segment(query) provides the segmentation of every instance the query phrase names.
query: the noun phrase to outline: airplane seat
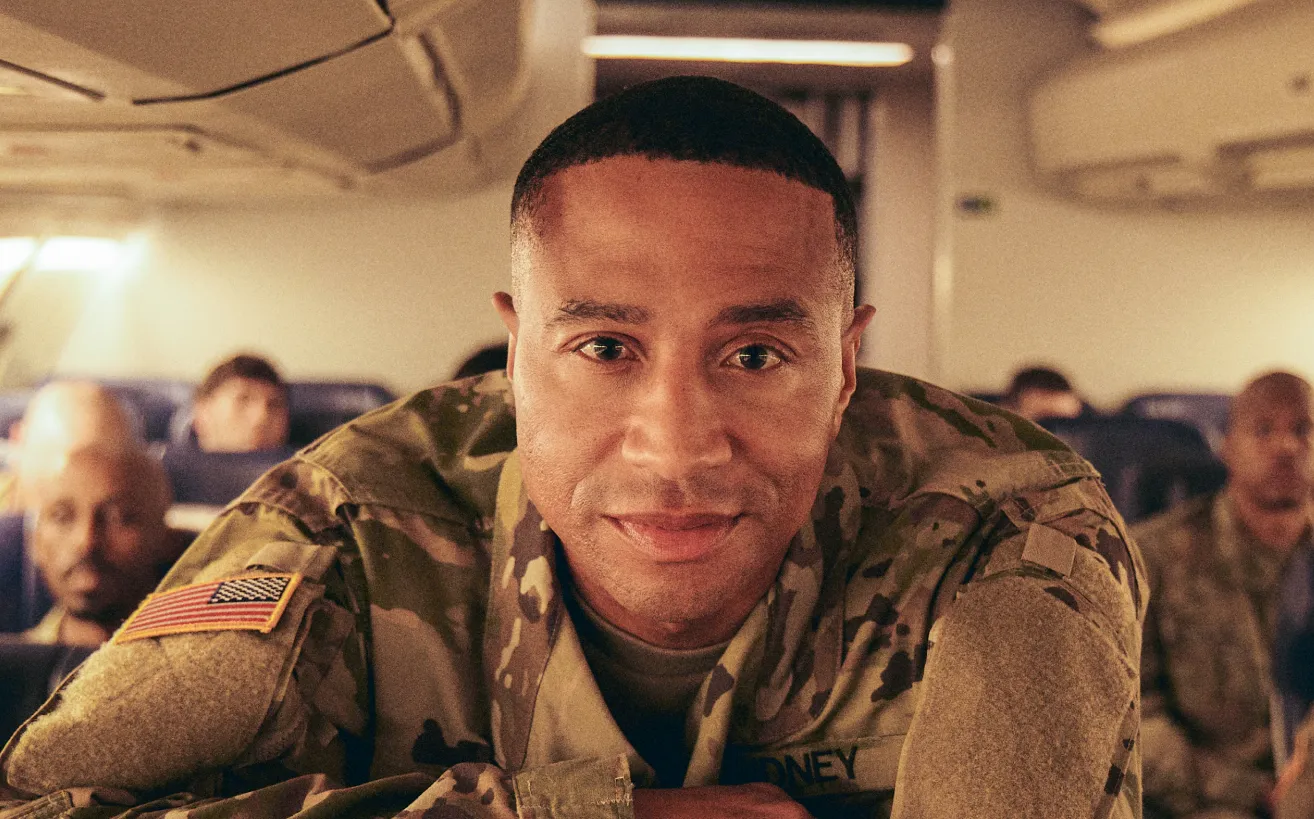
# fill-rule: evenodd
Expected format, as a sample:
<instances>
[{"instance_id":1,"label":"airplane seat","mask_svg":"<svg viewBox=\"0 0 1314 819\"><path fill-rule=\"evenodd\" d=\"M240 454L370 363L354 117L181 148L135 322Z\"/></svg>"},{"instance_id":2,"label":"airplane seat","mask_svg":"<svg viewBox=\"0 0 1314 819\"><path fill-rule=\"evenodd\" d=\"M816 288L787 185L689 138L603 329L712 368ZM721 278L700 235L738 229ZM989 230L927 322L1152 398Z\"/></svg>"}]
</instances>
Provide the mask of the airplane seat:
<instances>
[{"instance_id":1,"label":"airplane seat","mask_svg":"<svg viewBox=\"0 0 1314 819\"><path fill-rule=\"evenodd\" d=\"M1119 415L1047 419L1040 424L1083 456L1099 471L1114 504L1128 522L1138 520L1157 510L1143 507L1142 496L1148 475L1153 476L1159 469L1170 473L1179 466L1210 461L1212 457L1210 448L1199 430L1185 422ZM1179 485L1185 489L1194 486L1181 478Z\"/></svg>"},{"instance_id":2,"label":"airplane seat","mask_svg":"<svg viewBox=\"0 0 1314 819\"><path fill-rule=\"evenodd\" d=\"M25 545L25 517L21 514L0 514L0 633L21 632L36 625L53 604L36 568L29 558Z\"/></svg>"},{"instance_id":3,"label":"airplane seat","mask_svg":"<svg viewBox=\"0 0 1314 819\"><path fill-rule=\"evenodd\" d=\"M966 393L970 397L997 406L1002 406L1005 397L1004 393L997 392L975 391Z\"/></svg>"},{"instance_id":4,"label":"airplane seat","mask_svg":"<svg viewBox=\"0 0 1314 819\"><path fill-rule=\"evenodd\" d=\"M1200 430L1214 452L1219 453L1226 431L1231 402L1231 395L1216 393L1151 393L1133 397L1125 403L1122 409L1123 414L1141 418L1154 418L1181 421L1190 424Z\"/></svg>"},{"instance_id":5,"label":"airplane seat","mask_svg":"<svg viewBox=\"0 0 1314 819\"><path fill-rule=\"evenodd\" d=\"M1275 732L1276 738L1286 745L1278 753L1279 759L1286 757L1294 744L1294 735L1314 702L1314 552L1307 546L1296 551L1290 558L1279 590L1276 635L1274 643L1272 663L1275 691L1279 706L1280 730Z\"/></svg>"},{"instance_id":6,"label":"airplane seat","mask_svg":"<svg viewBox=\"0 0 1314 819\"><path fill-rule=\"evenodd\" d=\"M1136 520L1155 515L1191 498L1221 491L1227 479L1227 470L1224 463L1212 456L1189 458L1149 463L1136 467L1129 476L1131 505Z\"/></svg>"},{"instance_id":7,"label":"airplane seat","mask_svg":"<svg viewBox=\"0 0 1314 819\"><path fill-rule=\"evenodd\" d=\"M260 476L295 453L293 448L287 447L251 452L205 452L192 445L168 446L161 458L173 490L175 503L215 506L223 506L235 499Z\"/></svg>"},{"instance_id":8,"label":"airplane seat","mask_svg":"<svg viewBox=\"0 0 1314 819\"><path fill-rule=\"evenodd\" d=\"M189 403L194 387L188 382L170 379L97 379L114 392L121 400L135 409L140 417L144 439L149 442L168 442L171 421L178 408Z\"/></svg>"},{"instance_id":9,"label":"airplane seat","mask_svg":"<svg viewBox=\"0 0 1314 819\"><path fill-rule=\"evenodd\" d=\"M290 444L296 448L305 446L330 431L365 413L397 400L395 394L382 385L360 382L336 382L303 381L288 383L288 397L290 421L289 436Z\"/></svg>"},{"instance_id":10,"label":"airplane seat","mask_svg":"<svg viewBox=\"0 0 1314 819\"><path fill-rule=\"evenodd\" d=\"M11 427L21 419L35 391L31 389L7 389L0 392L0 436L7 436Z\"/></svg>"},{"instance_id":11,"label":"airplane seat","mask_svg":"<svg viewBox=\"0 0 1314 819\"><path fill-rule=\"evenodd\" d=\"M41 706L63 679L80 665L96 648L88 646L25 643L11 637L0 641L0 738L7 738Z\"/></svg>"}]
</instances>

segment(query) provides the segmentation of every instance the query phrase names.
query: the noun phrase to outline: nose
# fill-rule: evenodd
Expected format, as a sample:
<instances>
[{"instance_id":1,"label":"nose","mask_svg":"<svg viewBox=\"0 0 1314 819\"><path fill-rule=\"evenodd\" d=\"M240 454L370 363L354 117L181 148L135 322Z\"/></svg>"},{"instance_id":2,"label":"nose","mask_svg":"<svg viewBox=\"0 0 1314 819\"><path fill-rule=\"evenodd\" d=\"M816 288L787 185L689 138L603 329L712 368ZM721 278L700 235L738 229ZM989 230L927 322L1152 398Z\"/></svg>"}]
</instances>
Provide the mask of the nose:
<instances>
[{"instance_id":1,"label":"nose","mask_svg":"<svg viewBox=\"0 0 1314 819\"><path fill-rule=\"evenodd\" d=\"M81 515L69 529L68 547L65 553L65 560L68 565L72 566L85 560L95 554L102 548L105 531L105 525L98 514Z\"/></svg>"},{"instance_id":2,"label":"nose","mask_svg":"<svg viewBox=\"0 0 1314 819\"><path fill-rule=\"evenodd\" d=\"M731 440L727 432L722 400L700 371L671 365L651 370L651 376L640 388L632 410L622 447L622 455L627 462L646 470L663 479L677 482L729 463L733 456Z\"/></svg>"}]
</instances>

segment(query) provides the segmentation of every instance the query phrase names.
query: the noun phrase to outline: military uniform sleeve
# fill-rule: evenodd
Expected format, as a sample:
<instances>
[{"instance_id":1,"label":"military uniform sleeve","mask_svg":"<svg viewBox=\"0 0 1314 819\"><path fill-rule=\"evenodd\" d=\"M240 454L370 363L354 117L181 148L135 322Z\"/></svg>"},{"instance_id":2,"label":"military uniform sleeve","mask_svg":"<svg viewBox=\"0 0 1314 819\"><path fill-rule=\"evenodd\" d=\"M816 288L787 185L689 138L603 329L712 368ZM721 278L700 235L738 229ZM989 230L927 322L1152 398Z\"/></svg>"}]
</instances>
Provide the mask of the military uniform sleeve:
<instances>
[{"instance_id":1,"label":"military uniform sleeve","mask_svg":"<svg viewBox=\"0 0 1314 819\"><path fill-rule=\"evenodd\" d=\"M922 701L904 744L892 816L917 819L961 817L1140 817L1138 736L1140 625L1145 600L1139 553L1095 480L1085 479L1043 495L1016 498L983 525L981 559L932 629Z\"/></svg>"},{"instance_id":2,"label":"military uniform sleeve","mask_svg":"<svg viewBox=\"0 0 1314 819\"><path fill-rule=\"evenodd\" d=\"M271 631L211 630L149 637L103 646L11 740L0 757L3 773L0 794L6 817L160 816L273 817L299 815L313 807L315 816L415 816L438 807L443 815L508 819L516 816L510 777L491 764L454 764L440 776L405 774L369 782L369 700L362 584L352 557L350 529L311 525L282 509L245 503L228 512L193 545L160 587L167 591L220 578L296 574L301 579Z\"/></svg>"},{"instance_id":3,"label":"military uniform sleeve","mask_svg":"<svg viewBox=\"0 0 1314 819\"><path fill-rule=\"evenodd\" d=\"M1160 616L1162 604L1151 601L1146 617L1141 672L1142 700L1142 754L1144 761L1144 799L1147 807L1171 816L1188 816L1204 810L1221 810L1220 816L1249 817L1262 808L1273 783L1270 777L1247 761L1229 759L1225 755L1204 749L1192 742L1174 707L1172 687L1167 674L1167 655L1163 642ZM1157 585L1151 562L1151 586Z\"/></svg>"}]
</instances>

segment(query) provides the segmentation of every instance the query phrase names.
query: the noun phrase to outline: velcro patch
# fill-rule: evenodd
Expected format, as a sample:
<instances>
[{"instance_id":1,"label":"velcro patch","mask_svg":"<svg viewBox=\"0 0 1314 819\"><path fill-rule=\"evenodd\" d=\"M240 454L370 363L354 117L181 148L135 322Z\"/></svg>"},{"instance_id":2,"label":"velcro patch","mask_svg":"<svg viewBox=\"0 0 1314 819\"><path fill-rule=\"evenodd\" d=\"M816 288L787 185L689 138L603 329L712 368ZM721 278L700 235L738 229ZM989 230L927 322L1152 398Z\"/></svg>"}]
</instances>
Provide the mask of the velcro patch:
<instances>
[{"instance_id":1,"label":"velcro patch","mask_svg":"<svg viewBox=\"0 0 1314 819\"><path fill-rule=\"evenodd\" d=\"M1072 573L1078 545L1074 540L1058 530L1034 523L1030 528L1021 559L1026 562L1041 566L1061 576L1066 576Z\"/></svg>"},{"instance_id":2,"label":"velcro patch","mask_svg":"<svg viewBox=\"0 0 1314 819\"><path fill-rule=\"evenodd\" d=\"M208 631L247 630L269 633L277 624L302 578L300 573L241 576L185 586L171 591L150 594L112 639L114 645L148 637Z\"/></svg>"}]
</instances>

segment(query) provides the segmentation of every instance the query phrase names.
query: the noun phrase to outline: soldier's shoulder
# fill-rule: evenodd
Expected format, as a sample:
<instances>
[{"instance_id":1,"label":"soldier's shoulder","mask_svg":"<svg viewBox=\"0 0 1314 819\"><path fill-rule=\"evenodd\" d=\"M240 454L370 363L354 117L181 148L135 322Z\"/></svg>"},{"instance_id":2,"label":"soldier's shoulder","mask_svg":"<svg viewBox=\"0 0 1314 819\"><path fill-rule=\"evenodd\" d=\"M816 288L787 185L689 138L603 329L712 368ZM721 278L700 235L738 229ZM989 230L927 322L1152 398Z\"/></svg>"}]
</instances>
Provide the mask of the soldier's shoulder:
<instances>
[{"instance_id":1,"label":"soldier's shoulder","mask_svg":"<svg viewBox=\"0 0 1314 819\"><path fill-rule=\"evenodd\" d=\"M1159 514L1131 526L1131 533L1149 562L1156 565L1190 557L1208 541L1211 528L1214 505L1218 500L1218 494L1208 494L1189 499Z\"/></svg>"},{"instance_id":2,"label":"soldier's shoulder","mask_svg":"<svg viewBox=\"0 0 1314 819\"><path fill-rule=\"evenodd\" d=\"M330 506L345 503L383 506L403 511L461 517L488 516L494 507L500 469L515 446L515 426L510 387L504 374L499 372L453 382L423 390L357 418L311 444L256 485L243 498L260 501L262 492L272 496L291 490L309 492Z\"/></svg>"},{"instance_id":3,"label":"soldier's shoulder","mask_svg":"<svg viewBox=\"0 0 1314 819\"><path fill-rule=\"evenodd\" d=\"M856 468L858 480L874 502L895 503L920 492L941 491L962 496L977 505L1075 478L1095 475L1090 466L1050 433L1007 410L902 374L859 368L857 387L844 419L835 449Z\"/></svg>"}]
</instances>

